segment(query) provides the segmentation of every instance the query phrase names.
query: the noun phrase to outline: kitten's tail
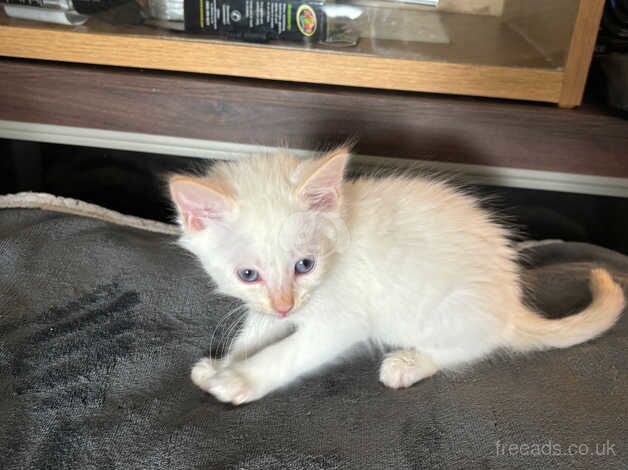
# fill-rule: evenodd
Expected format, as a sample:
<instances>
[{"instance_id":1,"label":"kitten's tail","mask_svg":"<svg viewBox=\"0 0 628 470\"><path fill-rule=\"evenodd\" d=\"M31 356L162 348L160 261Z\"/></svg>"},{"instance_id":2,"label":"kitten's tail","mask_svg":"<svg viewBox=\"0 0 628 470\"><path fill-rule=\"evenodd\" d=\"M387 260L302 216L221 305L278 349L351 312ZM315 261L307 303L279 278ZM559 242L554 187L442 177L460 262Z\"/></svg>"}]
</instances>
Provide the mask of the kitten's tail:
<instances>
[{"instance_id":1,"label":"kitten's tail","mask_svg":"<svg viewBox=\"0 0 628 470\"><path fill-rule=\"evenodd\" d=\"M593 269L591 273L590 286L592 293L592 301L590 305L579 313L560 319L547 319L526 308L522 309L518 314L514 315L513 327L507 340L509 347L516 351L526 351L556 348L566 348L592 339L600 335L614 325L620 316L626 304L625 296L622 289L604 269Z\"/></svg>"}]
</instances>

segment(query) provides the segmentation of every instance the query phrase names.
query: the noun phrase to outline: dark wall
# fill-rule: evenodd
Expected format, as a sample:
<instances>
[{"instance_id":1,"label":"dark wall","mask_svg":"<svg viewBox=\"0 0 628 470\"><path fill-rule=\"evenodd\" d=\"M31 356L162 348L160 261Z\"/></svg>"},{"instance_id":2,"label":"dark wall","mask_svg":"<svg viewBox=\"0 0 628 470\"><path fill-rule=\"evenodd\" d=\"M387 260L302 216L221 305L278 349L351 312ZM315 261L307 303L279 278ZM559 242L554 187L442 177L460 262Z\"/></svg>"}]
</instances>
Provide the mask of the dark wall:
<instances>
[{"instance_id":1,"label":"dark wall","mask_svg":"<svg viewBox=\"0 0 628 470\"><path fill-rule=\"evenodd\" d=\"M172 215L163 184L163 176L171 172L197 170L208 163L196 159L62 145L0 140L0 193L24 191L38 191L85 200L125 213L158 220L170 220ZM628 199L522 189L490 187L472 187L471 191L486 199L485 205L499 213L501 218L516 228L522 238L538 239L553 238L594 243L628 254Z\"/></svg>"}]
</instances>

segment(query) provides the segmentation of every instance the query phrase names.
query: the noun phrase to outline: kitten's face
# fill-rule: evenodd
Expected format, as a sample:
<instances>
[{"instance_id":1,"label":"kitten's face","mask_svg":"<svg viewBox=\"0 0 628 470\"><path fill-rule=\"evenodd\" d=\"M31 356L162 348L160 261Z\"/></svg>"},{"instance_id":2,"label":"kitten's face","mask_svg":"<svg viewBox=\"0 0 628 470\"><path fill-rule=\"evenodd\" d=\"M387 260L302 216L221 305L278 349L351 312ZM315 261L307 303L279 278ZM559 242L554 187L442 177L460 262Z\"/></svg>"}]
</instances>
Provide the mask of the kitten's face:
<instances>
[{"instance_id":1,"label":"kitten's face","mask_svg":"<svg viewBox=\"0 0 628 470\"><path fill-rule=\"evenodd\" d=\"M219 164L208 178L173 177L170 183L173 198L177 205L184 230L181 244L197 256L208 273L223 293L242 299L253 311L283 317L298 312L325 277L337 248L338 227L342 224L340 216L340 192L347 154L336 151L319 161L300 163L293 159L285 157L251 159L232 164Z\"/></svg>"},{"instance_id":2,"label":"kitten's face","mask_svg":"<svg viewBox=\"0 0 628 470\"><path fill-rule=\"evenodd\" d=\"M320 229L325 219L317 214L297 211L279 211L275 208L273 218L266 217L265 211L251 207L240 210L236 219L218 231L208 232L199 242L212 248L201 253L196 249L192 249L200 258L204 266L221 291L242 300L256 311L284 317L292 311L296 312L307 301L310 294L322 281L331 261L330 256L334 249L333 241L326 238ZM198 246L199 241L193 244Z\"/></svg>"}]
</instances>

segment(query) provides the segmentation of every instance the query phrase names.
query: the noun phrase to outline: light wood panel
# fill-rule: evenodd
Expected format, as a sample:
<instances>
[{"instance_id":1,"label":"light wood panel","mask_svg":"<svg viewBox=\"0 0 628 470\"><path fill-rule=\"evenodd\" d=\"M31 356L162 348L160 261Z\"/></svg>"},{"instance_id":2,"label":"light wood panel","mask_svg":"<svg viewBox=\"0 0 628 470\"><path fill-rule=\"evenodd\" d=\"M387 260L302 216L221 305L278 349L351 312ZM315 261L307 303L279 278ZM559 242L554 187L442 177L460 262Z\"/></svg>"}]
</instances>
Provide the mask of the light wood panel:
<instances>
[{"instance_id":1,"label":"light wood panel","mask_svg":"<svg viewBox=\"0 0 628 470\"><path fill-rule=\"evenodd\" d=\"M578 106L581 102L591 62L599 28L604 7L605 0L580 0L580 3L565 67L565 73L559 103L559 107L568 108Z\"/></svg>"},{"instance_id":2,"label":"light wood panel","mask_svg":"<svg viewBox=\"0 0 628 470\"><path fill-rule=\"evenodd\" d=\"M309 50L189 39L179 40L157 36L104 33L24 26L19 22L7 22L0 21L0 55L13 57L192 72L299 82L318 83L398 90L444 93L556 102L560 96L563 74L559 70L516 67L492 66L378 57L370 55L320 50Z\"/></svg>"}]
</instances>

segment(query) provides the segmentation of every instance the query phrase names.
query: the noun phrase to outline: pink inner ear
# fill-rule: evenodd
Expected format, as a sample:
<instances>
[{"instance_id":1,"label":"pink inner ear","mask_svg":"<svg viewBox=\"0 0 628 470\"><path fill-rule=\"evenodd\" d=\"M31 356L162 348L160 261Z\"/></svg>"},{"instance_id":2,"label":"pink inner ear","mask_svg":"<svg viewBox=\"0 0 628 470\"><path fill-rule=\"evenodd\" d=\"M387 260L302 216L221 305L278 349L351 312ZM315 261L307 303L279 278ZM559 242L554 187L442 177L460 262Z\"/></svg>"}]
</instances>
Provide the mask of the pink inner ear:
<instances>
[{"instance_id":1,"label":"pink inner ear","mask_svg":"<svg viewBox=\"0 0 628 470\"><path fill-rule=\"evenodd\" d=\"M323 188L316 188L317 190L306 191L302 192L302 197L307 201L309 209L324 211L333 210L338 204L338 200L339 196L335 189Z\"/></svg>"},{"instance_id":2,"label":"pink inner ear","mask_svg":"<svg viewBox=\"0 0 628 470\"><path fill-rule=\"evenodd\" d=\"M331 154L325 162L318 168L314 172L303 184L300 190L300 195L307 203L311 209L320 210L333 210L338 206L345 169L348 160L349 154L343 151L336 151Z\"/></svg>"},{"instance_id":3,"label":"pink inner ear","mask_svg":"<svg viewBox=\"0 0 628 470\"><path fill-rule=\"evenodd\" d=\"M197 231L206 228L209 222L213 220L218 220L222 218L225 212L229 210L229 204L224 195L217 192L202 184L187 180L176 180L170 183L171 194L181 214L185 227L191 230Z\"/></svg>"}]
</instances>

